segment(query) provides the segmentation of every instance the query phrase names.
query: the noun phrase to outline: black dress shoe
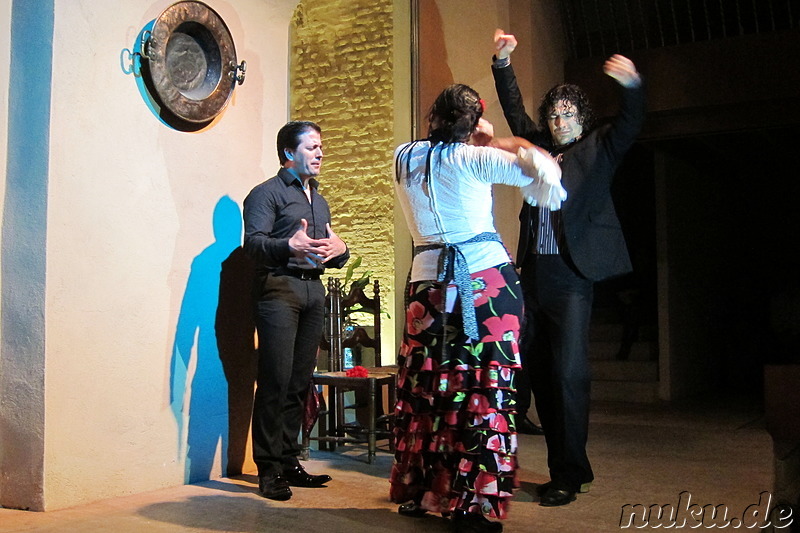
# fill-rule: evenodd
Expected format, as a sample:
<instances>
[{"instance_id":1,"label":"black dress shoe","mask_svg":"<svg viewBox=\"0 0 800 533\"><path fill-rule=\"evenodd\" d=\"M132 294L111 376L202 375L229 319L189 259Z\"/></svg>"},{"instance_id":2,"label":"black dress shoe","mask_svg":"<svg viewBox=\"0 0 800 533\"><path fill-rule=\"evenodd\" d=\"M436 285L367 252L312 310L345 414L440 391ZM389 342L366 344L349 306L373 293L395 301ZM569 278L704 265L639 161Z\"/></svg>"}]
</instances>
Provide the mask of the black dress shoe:
<instances>
[{"instance_id":1,"label":"black dress shoe","mask_svg":"<svg viewBox=\"0 0 800 533\"><path fill-rule=\"evenodd\" d=\"M427 511L415 503L411 502L412 503L401 504L398 508L398 513L404 516L417 518L425 516L427 513Z\"/></svg>"},{"instance_id":2,"label":"black dress shoe","mask_svg":"<svg viewBox=\"0 0 800 533\"><path fill-rule=\"evenodd\" d=\"M533 435L544 435L544 430L539 426L526 417L518 417L516 427L518 433Z\"/></svg>"},{"instance_id":3,"label":"black dress shoe","mask_svg":"<svg viewBox=\"0 0 800 533\"><path fill-rule=\"evenodd\" d=\"M457 510L452 514L451 525L451 530L455 533L501 533L503 530L503 525L499 522L487 520L482 514L470 513L461 510Z\"/></svg>"},{"instance_id":4,"label":"black dress shoe","mask_svg":"<svg viewBox=\"0 0 800 533\"><path fill-rule=\"evenodd\" d=\"M535 489L536 494L540 497L544 495L552 486L552 480L542 484L537 485ZM578 491L580 493L586 493L590 492L592 481L582 483Z\"/></svg>"},{"instance_id":5,"label":"black dress shoe","mask_svg":"<svg viewBox=\"0 0 800 533\"><path fill-rule=\"evenodd\" d=\"M547 491L552 485L552 481L548 481L548 482L543 483L536 486L535 491L537 495L541 498Z\"/></svg>"},{"instance_id":6,"label":"black dress shoe","mask_svg":"<svg viewBox=\"0 0 800 533\"><path fill-rule=\"evenodd\" d=\"M576 499L576 493L571 491L558 489L551 487L541 496L540 502L540 506L550 507L567 505Z\"/></svg>"},{"instance_id":7,"label":"black dress shoe","mask_svg":"<svg viewBox=\"0 0 800 533\"><path fill-rule=\"evenodd\" d=\"M259 490L262 496L269 499L281 501L285 501L291 499L292 493L288 482L284 477L279 474L273 474L271 475L259 476Z\"/></svg>"},{"instance_id":8,"label":"black dress shoe","mask_svg":"<svg viewBox=\"0 0 800 533\"><path fill-rule=\"evenodd\" d=\"M289 485L299 487L320 487L333 479L328 475L313 475L306 472L302 466L298 465L288 469L284 469L283 473L283 477L287 480Z\"/></svg>"}]
</instances>

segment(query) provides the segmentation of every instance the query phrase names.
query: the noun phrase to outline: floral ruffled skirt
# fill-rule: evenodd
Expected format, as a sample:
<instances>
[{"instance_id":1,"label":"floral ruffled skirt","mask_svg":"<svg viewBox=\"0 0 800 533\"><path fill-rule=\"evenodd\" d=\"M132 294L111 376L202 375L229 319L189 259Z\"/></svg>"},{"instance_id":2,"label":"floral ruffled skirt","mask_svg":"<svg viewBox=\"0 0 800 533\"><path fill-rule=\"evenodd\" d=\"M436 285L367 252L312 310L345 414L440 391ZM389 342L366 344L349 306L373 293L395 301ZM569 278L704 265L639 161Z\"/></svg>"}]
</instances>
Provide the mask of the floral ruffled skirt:
<instances>
[{"instance_id":1,"label":"floral ruffled skirt","mask_svg":"<svg viewBox=\"0 0 800 533\"><path fill-rule=\"evenodd\" d=\"M443 284L432 281L415 282L410 285L403 344L399 354L398 396L394 434L396 452L390 479L390 499L397 503L414 501L429 511L445 513L457 509L504 519L513 490L517 485L517 438L514 420L515 406L515 373L520 367L518 343L523 303L518 277L511 264L504 264L471 275L475 309L480 340L470 341L463 332L459 303L445 317Z\"/></svg>"}]
</instances>

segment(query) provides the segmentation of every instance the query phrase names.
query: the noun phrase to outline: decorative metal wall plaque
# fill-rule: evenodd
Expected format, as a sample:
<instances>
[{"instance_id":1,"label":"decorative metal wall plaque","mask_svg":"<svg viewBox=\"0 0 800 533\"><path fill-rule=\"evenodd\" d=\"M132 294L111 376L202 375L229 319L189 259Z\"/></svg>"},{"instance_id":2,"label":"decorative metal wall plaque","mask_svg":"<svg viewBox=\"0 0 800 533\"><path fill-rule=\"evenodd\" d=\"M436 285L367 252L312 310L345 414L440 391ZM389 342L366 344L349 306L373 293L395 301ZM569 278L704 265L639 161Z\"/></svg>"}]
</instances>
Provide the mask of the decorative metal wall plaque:
<instances>
[{"instance_id":1,"label":"decorative metal wall plaque","mask_svg":"<svg viewBox=\"0 0 800 533\"><path fill-rule=\"evenodd\" d=\"M226 106L236 85L244 83L246 67L245 60L238 64L233 40L228 28L218 13L202 2L194 1L180 1L168 7L150 24L143 29L134 48L132 71L136 74L137 66L147 91L160 109L158 114L171 126L186 130L198 129L211 122Z\"/></svg>"}]
</instances>

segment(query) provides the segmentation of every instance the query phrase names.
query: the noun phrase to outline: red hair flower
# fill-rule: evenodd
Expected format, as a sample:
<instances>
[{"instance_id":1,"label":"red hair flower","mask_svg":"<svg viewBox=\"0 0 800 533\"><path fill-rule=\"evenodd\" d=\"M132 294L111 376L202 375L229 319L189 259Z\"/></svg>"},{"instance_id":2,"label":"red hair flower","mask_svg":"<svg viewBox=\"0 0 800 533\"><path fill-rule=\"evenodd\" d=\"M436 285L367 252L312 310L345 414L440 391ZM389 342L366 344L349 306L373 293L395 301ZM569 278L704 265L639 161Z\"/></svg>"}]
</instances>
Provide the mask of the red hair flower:
<instances>
[{"instance_id":1,"label":"red hair flower","mask_svg":"<svg viewBox=\"0 0 800 533\"><path fill-rule=\"evenodd\" d=\"M484 99L480 99L479 101L482 108L482 112L486 113L485 112L487 107L486 101Z\"/></svg>"}]
</instances>

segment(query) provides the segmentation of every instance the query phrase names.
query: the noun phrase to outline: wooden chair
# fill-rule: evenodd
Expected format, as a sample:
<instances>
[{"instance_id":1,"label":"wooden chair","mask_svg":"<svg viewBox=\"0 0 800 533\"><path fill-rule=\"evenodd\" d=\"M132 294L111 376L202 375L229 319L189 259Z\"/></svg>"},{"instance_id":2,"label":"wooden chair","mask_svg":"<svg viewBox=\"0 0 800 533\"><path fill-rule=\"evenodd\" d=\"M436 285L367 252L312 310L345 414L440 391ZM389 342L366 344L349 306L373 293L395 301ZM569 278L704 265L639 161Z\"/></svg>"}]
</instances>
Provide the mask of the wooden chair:
<instances>
[{"instance_id":1,"label":"wooden chair","mask_svg":"<svg viewBox=\"0 0 800 533\"><path fill-rule=\"evenodd\" d=\"M309 432L303 432L303 456L307 456L311 439L318 441L321 449L335 450L337 444L363 443L365 437L368 448L368 463L372 462L375 458L378 438L388 438L390 450L394 451L391 436L391 415L382 413L383 388L387 387L388 407L385 411L391 414L396 399L396 366L381 366L380 327L380 289L377 279L373 284L373 298L368 297L362 289L356 289L343 298L341 283L338 278L329 278L328 282L326 334L321 347L327 350L327 371L315 372L313 378L315 385L327 388L327 405L319 413L318 437L311 437ZM374 353L374 365L365 366L368 372L368 377L347 376L344 361L345 348L357 352L369 347ZM345 424L345 410L353 408L366 410L366 427ZM358 324L348 328L350 324L349 316L355 311L370 317L372 336L367 331L367 326ZM345 405L345 391L355 391L356 405Z\"/></svg>"}]
</instances>

